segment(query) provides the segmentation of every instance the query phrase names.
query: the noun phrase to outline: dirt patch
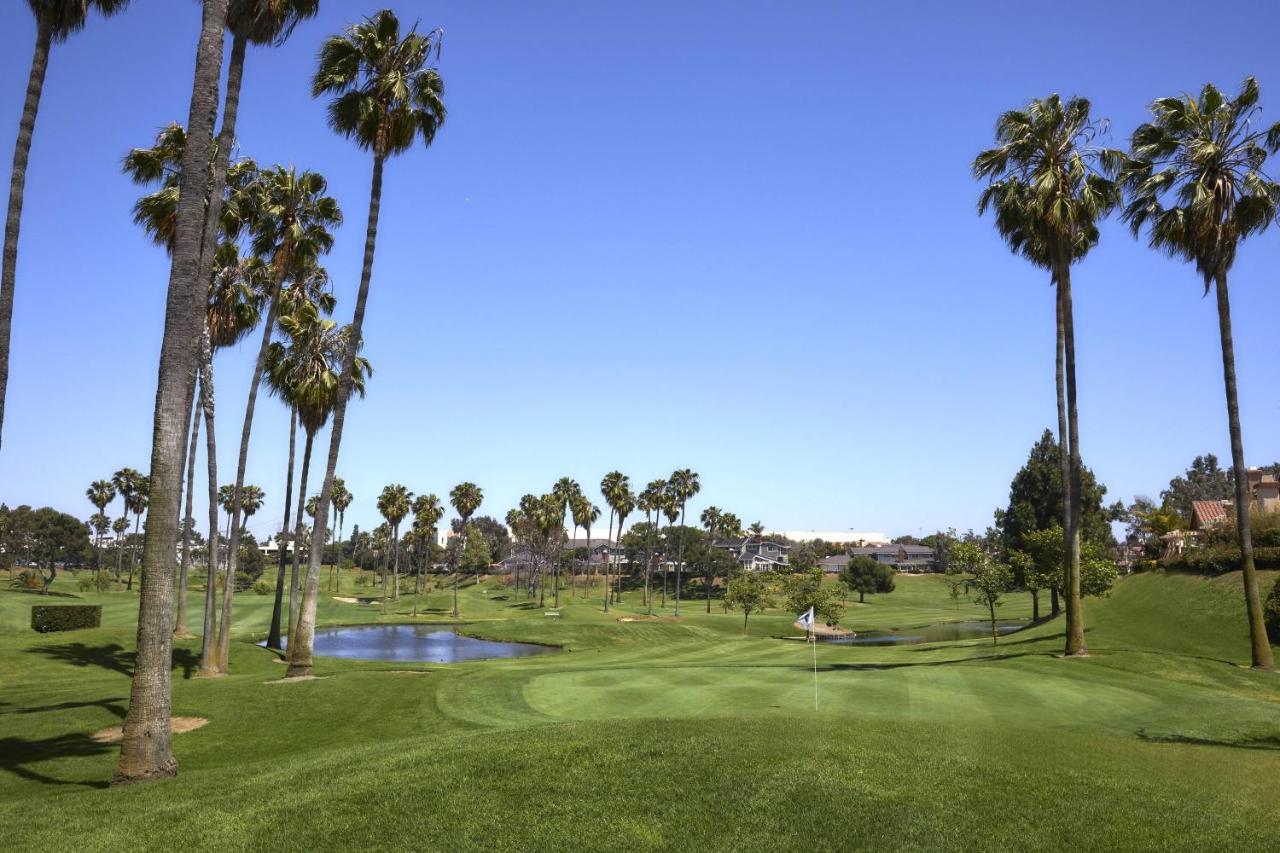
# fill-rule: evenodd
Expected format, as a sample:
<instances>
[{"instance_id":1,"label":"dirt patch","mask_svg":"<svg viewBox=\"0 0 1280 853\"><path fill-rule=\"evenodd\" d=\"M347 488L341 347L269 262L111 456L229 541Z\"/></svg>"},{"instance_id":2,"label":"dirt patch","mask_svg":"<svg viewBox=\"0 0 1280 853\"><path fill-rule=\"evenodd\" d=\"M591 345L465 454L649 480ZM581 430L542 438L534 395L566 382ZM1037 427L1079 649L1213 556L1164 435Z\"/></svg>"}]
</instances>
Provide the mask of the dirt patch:
<instances>
[{"instance_id":1,"label":"dirt patch","mask_svg":"<svg viewBox=\"0 0 1280 853\"><path fill-rule=\"evenodd\" d=\"M196 717L177 716L171 718L170 728L173 734L183 733L195 730L204 726L209 722L206 718ZM123 738L123 731L122 726L113 726L96 731L90 736L93 741L100 743L120 743Z\"/></svg>"},{"instance_id":2,"label":"dirt patch","mask_svg":"<svg viewBox=\"0 0 1280 853\"><path fill-rule=\"evenodd\" d=\"M390 670L386 673L393 674L424 675L430 674L430 672L426 670Z\"/></svg>"},{"instance_id":3,"label":"dirt patch","mask_svg":"<svg viewBox=\"0 0 1280 853\"><path fill-rule=\"evenodd\" d=\"M347 597L333 596L333 600L343 603L354 604L360 604L362 603L359 599L351 597Z\"/></svg>"},{"instance_id":4,"label":"dirt patch","mask_svg":"<svg viewBox=\"0 0 1280 853\"><path fill-rule=\"evenodd\" d=\"M674 623L678 621L674 616L649 616L628 616L620 617L616 620L621 623Z\"/></svg>"}]
</instances>

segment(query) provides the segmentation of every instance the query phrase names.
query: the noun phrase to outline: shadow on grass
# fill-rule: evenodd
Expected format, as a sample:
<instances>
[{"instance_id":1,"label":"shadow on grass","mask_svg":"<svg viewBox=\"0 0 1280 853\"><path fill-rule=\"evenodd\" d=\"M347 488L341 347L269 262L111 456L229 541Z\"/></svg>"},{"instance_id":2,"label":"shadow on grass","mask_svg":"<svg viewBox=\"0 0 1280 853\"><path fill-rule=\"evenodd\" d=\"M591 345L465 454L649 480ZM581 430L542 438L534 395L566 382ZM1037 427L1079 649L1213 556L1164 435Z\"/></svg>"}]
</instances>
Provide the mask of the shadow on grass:
<instances>
[{"instance_id":1,"label":"shadow on grass","mask_svg":"<svg viewBox=\"0 0 1280 853\"><path fill-rule=\"evenodd\" d=\"M132 678L136 654L117 644L91 645L79 642L63 644L50 644L27 649L28 653L39 654L53 660L81 667L95 666ZM190 679L198 666L199 656L193 650L176 647L173 651L173 669L182 669L183 679Z\"/></svg>"},{"instance_id":2,"label":"shadow on grass","mask_svg":"<svg viewBox=\"0 0 1280 853\"><path fill-rule=\"evenodd\" d=\"M105 780L79 780L59 779L33 769L30 765L63 758L78 758L98 756L120 748L115 745L96 741L86 734L76 732L43 739L26 739L15 737L0 738L0 768L20 778L49 785L75 785L93 788L107 788L110 784Z\"/></svg>"},{"instance_id":3,"label":"shadow on grass","mask_svg":"<svg viewBox=\"0 0 1280 853\"><path fill-rule=\"evenodd\" d=\"M6 710L0 710L0 715L11 714L29 714L42 713L91 707L99 707L110 712L121 720L125 719L127 708L123 703L127 701L124 697L114 697L97 700L83 701L71 701L47 705L22 708L5 705L12 709Z\"/></svg>"},{"instance_id":4,"label":"shadow on grass","mask_svg":"<svg viewBox=\"0 0 1280 853\"><path fill-rule=\"evenodd\" d=\"M1280 751L1280 735L1243 736L1236 738L1208 738L1173 732L1161 734L1150 733L1141 728L1136 731L1137 738L1153 743L1201 745L1276 751Z\"/></svg>"}]
</instances>

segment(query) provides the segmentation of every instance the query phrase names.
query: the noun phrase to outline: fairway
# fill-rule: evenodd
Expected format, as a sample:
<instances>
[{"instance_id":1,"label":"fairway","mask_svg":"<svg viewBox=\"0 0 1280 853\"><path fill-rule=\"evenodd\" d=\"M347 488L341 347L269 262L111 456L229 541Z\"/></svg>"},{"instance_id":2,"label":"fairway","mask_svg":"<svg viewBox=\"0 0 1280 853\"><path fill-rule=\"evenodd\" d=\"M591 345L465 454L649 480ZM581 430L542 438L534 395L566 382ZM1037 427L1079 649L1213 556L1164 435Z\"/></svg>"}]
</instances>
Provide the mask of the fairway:
<instances>
[{"instance_id":1,"label":"fairway","mask_svg":"<svg viewBox=\"0 0 1280 853\"><path fill-rule=\"evenodd\" d=\"M36 636L24 624L34 595L0 593L0 803L9 849L332 849L341 847L543 849L1052 849L1070 832L1077 846L1120 849L1273 848L1280 844L1280 678L1242 668L1247 647L1236 575L1217 579L1151 575L1124 579L1109 599L1089 602L1091 659L1060 660L1061 619L1014 634L993 647L988 641L883 648L818 646L819 711L814 712L811 648L791 640L790 614L754 615L744 637L740 615L686 600L682 619L643 619L635 592L614 614L564 594L558 620L487 581L462 591L463 629L473 636L563 645L556 655L437 666L323 659L313 681L282 685L273 654L256 646L269 615L270 596L238 595L232 675L215 681L192 678L198 647L185 642L175 649L174 714L209 718L207 727L174 737L181 775L163 784L107 789L118 747L90 740L89 734L119 722L125 712L135 598L123 592L86 597L105 604L102 629ZM974 605L950 601L941 577L902 578L897 591L851 607L843 623L855 627L907 627L976 617ZM393 603L385 620L377 605L343 603L323 598L321 624L408 621L412 600ZM424 596L422 622L447 623L450 591ZM1026 595L1012 597L1000 616L1027 616Z\"/></svg>"}]
</instances>

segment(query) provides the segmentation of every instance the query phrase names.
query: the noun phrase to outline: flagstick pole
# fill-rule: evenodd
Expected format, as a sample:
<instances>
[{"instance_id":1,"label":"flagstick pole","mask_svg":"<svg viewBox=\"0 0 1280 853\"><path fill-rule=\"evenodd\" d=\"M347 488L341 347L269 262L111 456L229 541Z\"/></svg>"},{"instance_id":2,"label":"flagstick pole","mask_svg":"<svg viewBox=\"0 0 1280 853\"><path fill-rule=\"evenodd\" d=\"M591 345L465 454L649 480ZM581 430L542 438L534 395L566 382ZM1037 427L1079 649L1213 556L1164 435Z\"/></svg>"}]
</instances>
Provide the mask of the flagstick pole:
<instances>
[{"instance_id":1,"label":"flagstick pole","mask_svg":"<svg viewBox=\"0 0 1280 853\"><path fill-rule=\"evenodd\" d=\"M815 712L818 711L818 687L817 678L816 655L816 632L812 632L813 659L814 687L814 704Z\"/></svg>"}]
</instances>

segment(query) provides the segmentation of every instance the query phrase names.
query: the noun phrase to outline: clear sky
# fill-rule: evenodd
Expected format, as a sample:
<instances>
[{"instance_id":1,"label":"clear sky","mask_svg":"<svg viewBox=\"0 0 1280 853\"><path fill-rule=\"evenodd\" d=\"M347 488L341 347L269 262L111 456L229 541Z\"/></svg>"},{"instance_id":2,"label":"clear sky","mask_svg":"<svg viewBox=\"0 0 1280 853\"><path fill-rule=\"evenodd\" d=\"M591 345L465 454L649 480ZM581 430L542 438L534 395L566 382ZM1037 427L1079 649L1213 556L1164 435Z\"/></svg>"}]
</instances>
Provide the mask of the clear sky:
<instances>
[{"instance_id":1,"label":"clear sky","mask_svg":"<svg viewBox=\"0 0 1280 853\"><path fill-rule=\"evenodd\" d=\"M431 150L417 149L389 163L366 335L375 378L349 415L340 468L356 498L346 523L374 524L376 492L389 481L442 495L463 479L485 489L483 512L501 517L520 497L568 474L593 488L614 467L641 484L681 466L697 469L704 485L690 512L710 503L778 529L877 529L893 534L986 526L1040 430L1054 423L1052 297L1046 276L1010 255L975 209L978 188L968 170L1000 111L1052 92L1089 96L1122 145L1152 98L1258 75L1269 120L1280 118L1279 11L1268 4L1219 0L1209 28L1202 3L1136 3L1021 3L1012 15L992 4L800 2L397 2L401 18L446 28L442 65L450 117ZM168 261L129 220L137 190L118 172L121 155L187 112L200 6L187 0L135 0L127 12L54 47L28 175L7 417L0 461L0 501L52 505L87 518L86 485L126 465L146 470ZM1116 498L1155 493L1198 453L1229 457L1214 306L1190 266L1155 255L1112 222L1075 276L1083 456ZM243 154L323 172L347 217L327 264L338 286L338 320L349 321L359 270L370 173L369 157L329 131L308 86L320 41L378 4L331 0L280 49L250 49L239 126ZM1244 245L1232 279L1244 433L1251 464L1280 459L1280 230ZM35 31L25 3L8 2L0 13L0 142L6 174ZM261 537L278 526L281 511L288 418L276 400L260 400L248 475L269 497L250 527ZM216 361L221 480L231 482L254 346L247 344Z\"/></svg>"}]
</instances>

